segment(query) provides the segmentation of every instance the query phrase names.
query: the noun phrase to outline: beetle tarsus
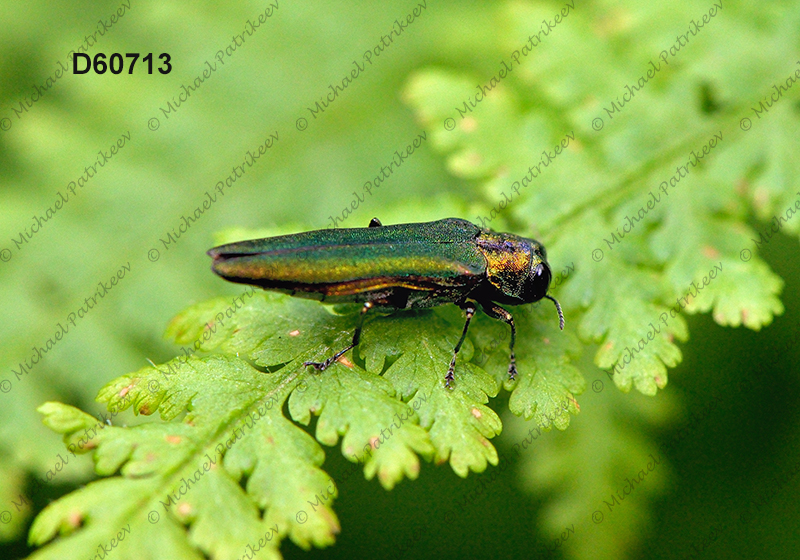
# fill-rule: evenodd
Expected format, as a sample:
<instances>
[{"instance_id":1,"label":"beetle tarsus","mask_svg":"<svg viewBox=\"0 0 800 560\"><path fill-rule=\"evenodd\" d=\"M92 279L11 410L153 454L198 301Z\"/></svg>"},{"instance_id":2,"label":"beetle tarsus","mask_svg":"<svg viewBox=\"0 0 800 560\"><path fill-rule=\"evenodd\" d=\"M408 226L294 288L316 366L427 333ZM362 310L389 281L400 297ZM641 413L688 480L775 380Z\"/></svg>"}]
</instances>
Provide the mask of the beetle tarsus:
<instances>
[{"instance_id":1,"label":"beetle tarsus","mask_svg":"<svg viewBox=\"0 0 800 560\"><path fill-rule=\"evenodd\" d=\"M332 360L328 359L323 362L312 362L308 361L303 363L303 366L306 367L310 366L319 371L323 371L328 368Z\"/></svg>"},{"instance_id":2,"label":"beetle tarsus","mask_svg":"<svg viewBox=\"0 0 800 560\"><path fill-rule=\"evenodd\" d=\"M317 371L322 371L326 370L329 366L335 362L345 353L349 350L353 348L358 344L357 338L356 336L355 342L324 361L322 362L304 362L303 366L310 366L314 367Z\"/></svg>"},{"instance_id":3,"label":"beetle tarsus","mask_svg":"<svg viewBox=\"0 0 800 560\"><path fill-rule=\"evenodd\" d=\"M517 371L515 360L515 357L512 353L511 359L508 370L509 379L513 381L514 380L516 379Z\"/></svg>"},{"instance_id":4,"label":"beetle tarsus","mask_svg":"<svg viewBox=\"0 0 800 560\"><path fill-rule=\"evenodd\" d=\"M314 362L308 361L303 363L303 366L311 366L319 371L323 371L328 368L331 364L335 362L346 352L356 347L359 344L365 313L375 305L371 302L366 302L360 312L358 324L355 330L351 344L324 361L322 362Z\"/></svg>"},{"instance_id":5,"label":"beetle tarsus","mask_svg":"<svg viewBox=\"0 0 800 560\"><path fill-rule=\"evenodd\" d=\"M445 387L449 390L451 387L451 383L454 379L454 370L456 358L455 353L452 359L447 373L445 377Z\"/></svg>"}]
</instances>

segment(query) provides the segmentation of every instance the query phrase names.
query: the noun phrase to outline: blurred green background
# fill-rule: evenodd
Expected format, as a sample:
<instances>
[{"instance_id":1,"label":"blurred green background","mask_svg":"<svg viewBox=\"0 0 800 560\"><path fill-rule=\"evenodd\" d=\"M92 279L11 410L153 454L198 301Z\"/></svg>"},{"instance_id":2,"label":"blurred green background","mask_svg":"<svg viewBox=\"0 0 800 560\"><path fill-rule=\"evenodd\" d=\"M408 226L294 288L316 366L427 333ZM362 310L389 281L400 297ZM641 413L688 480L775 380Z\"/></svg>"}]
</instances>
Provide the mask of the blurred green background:
<instances>
[{"instance_id":1,"label":"blurred green background","mask_svg":"<svg viewBox=\"0 0 800 560\"><path fill-rule=\"evenodd\" d=\"M172 73L146 75L141 59L132 75L64 75L21 115L14 113L81 43L124 4L117 2L5 2L0 5L0 141L0 250L9 250L0 264L0 377L13 385L0 395L0 513L0 558L27 556L26 530L42 506L93 478L89 457L75 458L50 485L45 477L63 446L59 437L44 428L35 407L48 400L59 400L95 414L104 410L93 401L98 389L114 377L171 358L177 350L161 338L166 322L185 307L215 296L242 291L211 275L205 251L214 245L214 233L236 227L286 232L327 227L392 157L424 129L403 93L419 71L433 68L464 75L483 84L518 42L519 14L530 14L530 28L539 29L533 14L558 12L564 3L428 1L420 16L316 119L307 111L401 18L418 6L416 2L279 2L279 9L221 64L213 58L266 9L267 3L161 2L130 0L122 15L87 52L170 53ZM306 553L287 541L281 549L287 558L384 556L389 558L544 557L564 528L574 523L574 532L552 558L685 558L702 549L697 558L796 558L800 549L800 476L781 483L800 461L797 363L800 352L800 273L797 240L780 234L758 252L786 283L782 297L786 312L761 332L719 327L708 314L689 318L691 337L666 389L655 397L622 393L590 361L596 348L588 347L582 368L592 389L578 398L582 410L565 432L548 432L518 458L511 448L531 427L506 412L498 447L512 467L478 493L494 468L462 481L448 467L425 464L418 481L406 481L390 492L358 476L346 477L335 505L343 529L334 548ZM479 181L451 171L431 135L428 141L350 215L345 227L366 226L374 215L386 223L484 215L495 203L477 188ZM800 47L796 3L780 2L754 8L726 2L718 23L682 62L695 85L711 82L723 96L736 73L706 77L704 67L753 67L749 54L762 47L795 61ZM612 42L608 50L623 58L645 47L644 60L658 53L635 40L653 35L670 45L664 26L680 30L712 4L684 2L656 8L638 2L577 2L565 22L561 47L577 44L570 56L593 56L581 50L576 34L590 30ZM617 506L636 515L610 515L598 525L589 516L634 473L621 469L613 489L592 469L592 458L608 452L638 454L650 449L662 457L663 477ZM244 157L277 130L280 140L167 250L160 243ZM132 270L21 380L12 373L106 279L128 262ZM131 141L19 249L12 241L39 216L116 140L129 131ZM548 71L558 77L556 97L566 99L605 71L618 72L613 59L584 60L595 72L571 71L569 62L540 64L537 51L525 64L547 84ZM161 110L203 71L207 60L218 68L168 119ZM633 144L657 142L644 126L617 122ZM541 118L561 132L570 109L548 106ZM767 92L774 82L794 69L753 78L753 90ZM325 467L338 480L351 465L329 452ZM534 112L548 91L523 91L521 105ZM597 496L579 505L586 514L572 519L574 496ZM661 84L667 103L682 104L685 98ZM723 41L735 20L750 32ZM597 93L603 102L619 92L624 79L615 79L612 90ZM520 234L540 233L532 214ZM498 412L508 410L503 392L491 405ZM520 223L502 214L494 229ZM781 103L797 112L797 91ZM30 499L30 507L16 508L20 493ZM553 252L548 256L555 269L565 266ZM309 121L303 132L295 125L301 116ZM161 250L157 261L147 257L152 248ZM120 423L142 421L124 414Z\"/></svg>"}]
</instances>

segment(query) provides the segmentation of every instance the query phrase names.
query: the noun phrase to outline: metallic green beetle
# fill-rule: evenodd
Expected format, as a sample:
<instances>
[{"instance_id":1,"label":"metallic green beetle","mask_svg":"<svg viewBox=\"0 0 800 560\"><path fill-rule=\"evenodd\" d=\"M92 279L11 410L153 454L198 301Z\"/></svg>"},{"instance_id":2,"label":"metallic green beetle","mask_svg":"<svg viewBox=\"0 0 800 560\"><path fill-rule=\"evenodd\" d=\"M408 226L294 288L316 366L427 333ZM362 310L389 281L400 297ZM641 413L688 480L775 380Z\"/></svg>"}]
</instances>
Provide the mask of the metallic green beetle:
<instances>
[{"instance_id":1,"label":"metallic green beetle","mask_svg":"<svg viewBox=\"0 0 800 560\"><path fill-rule=\"evenodd\" d=\"M544 247L537 241L481 228L465 220L452 218L431 222L383 226L376 217L367 228L328 229L233 243L213 248L207 252L213 258L212 271L229 281L254 285L300 297L333 303L364 303L351 344L324 361L303 363L322 371L359 343L364 317L368 310L374 307L389 311L431 307L452 302L466 311L466 321L445 378L447 388L453 380L456 357L466 336L477 302L488 316L506 322L511 327L509 376L513 380L517 374L514 350L516 330L512 315L498 304L516 305L535 302L543 298L553 300L563 329L565 320L559 303L546 293L552 278Z\"/></svg>"}]
</instances>

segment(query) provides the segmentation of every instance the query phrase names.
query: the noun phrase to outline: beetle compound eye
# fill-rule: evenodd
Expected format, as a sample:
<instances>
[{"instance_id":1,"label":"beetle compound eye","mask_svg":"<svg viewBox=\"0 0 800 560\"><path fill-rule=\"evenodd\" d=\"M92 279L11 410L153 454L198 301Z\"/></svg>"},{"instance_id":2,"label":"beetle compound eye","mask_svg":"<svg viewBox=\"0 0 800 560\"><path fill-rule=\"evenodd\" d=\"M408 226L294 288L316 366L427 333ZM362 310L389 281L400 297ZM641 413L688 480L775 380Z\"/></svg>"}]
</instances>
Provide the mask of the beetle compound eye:
<instances>
[{"instance_id":1,"label":"beetle compound eye","mask_svg":"<svg viewBox=\"0 0 800 560\"><path fill-rule=\"evenodd\" d=\"M551 275L549 269L546 264L540 263L534 268L534 275L536 279L537 284L542 283L545 287L545 292L550 283Z\"/></svg>"},{"instance_id":2,"label":"beetle compound eye","mask_svg":"<svg viewBox=\"0 0 800 560\"><path fill-rule=\"evenodd\" d=\"M537 301L546 295L551 279L551 274L548 266L544 263L540 262L532 268L526 285L526 293L524 297L526 301L531 302Z\"/></svg>"}]
</instances>

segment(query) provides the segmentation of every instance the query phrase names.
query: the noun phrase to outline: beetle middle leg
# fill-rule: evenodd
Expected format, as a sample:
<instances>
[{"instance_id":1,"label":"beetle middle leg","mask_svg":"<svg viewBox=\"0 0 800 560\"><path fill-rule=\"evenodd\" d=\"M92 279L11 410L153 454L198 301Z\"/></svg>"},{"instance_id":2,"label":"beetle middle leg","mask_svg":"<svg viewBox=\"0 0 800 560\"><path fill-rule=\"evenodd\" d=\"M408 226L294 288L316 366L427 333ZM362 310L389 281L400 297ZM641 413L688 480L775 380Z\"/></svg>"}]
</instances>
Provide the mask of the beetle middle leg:
<instances>
[{"instance_id":1,"label":"beetle middle leg","mask_svg":"<svg viewBox=\"0 0 800 560\"><path fill-rule=\"evenodd\" d=\"M359 342L365 315L374 305L372 302L366 302L361 309L358 322L351 344L324 361L322 362L314 362L308 361L303 363L303 366L311 366L319 371L323 371L327 368L349 350L357 346Z\"/></svg>"},{"instance_id":2,"label":"beetle middle leg","mask_svg":"<svg viewBox=\"0 0 800 560\"><path fill-rule=\"evenodd\" d=\"M466 321L460 338L454 349L453 356L446 375L445 378L446 383L445 384L446 388L450 388L450 384L454 379L454 371L457 355L466 337L466 336L470 322L477 309L474 303L470 302L466 302L458 305L466 311Z\"/></svg>"},{"instance_id":3,"label":"beetle middle leg","mask_svg":"<svg viewBox=\"0 0 800 560\"><path fill-rule=\"evenodd\" d=\"M516 331L514 321L512 315L506 310L498 305L492 304L481 303L482 308L487 315L492 318L504 321L511 327L511 335L509 348L510 350L510 361L508 370L509 378L514 381L517 373L514 348Z\"/></svg>"}]
</instances>

